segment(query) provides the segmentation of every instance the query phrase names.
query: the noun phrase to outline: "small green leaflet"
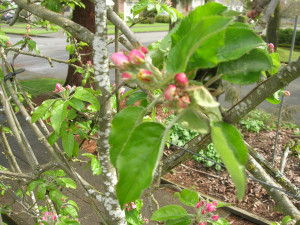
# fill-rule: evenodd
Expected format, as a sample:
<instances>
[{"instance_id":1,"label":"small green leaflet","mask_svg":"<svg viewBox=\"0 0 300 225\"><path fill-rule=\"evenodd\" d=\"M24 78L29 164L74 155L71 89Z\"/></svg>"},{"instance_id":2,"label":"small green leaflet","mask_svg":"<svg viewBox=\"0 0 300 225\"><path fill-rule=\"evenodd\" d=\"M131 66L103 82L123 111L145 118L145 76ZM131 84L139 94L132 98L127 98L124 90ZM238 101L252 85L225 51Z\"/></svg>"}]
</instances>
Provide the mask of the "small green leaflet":
<instances>
[{"instance_id":1,"label":"small green leaflet","mask_svg":"<svg viewBox=\"0 0 300 225\"><path fill-rule=\"evenodd\" d=\"M98 100L90 91L86 90L82 87L77 87L75 92L73 96L78 99L84 101L91 103L97 110L100 110L100 105Z\"/></svg>"},{"instance_id":2,"label":"small green leaflet","mask_svg":"<svg viewBox=\"0 0 300 225\"><path fill-rule=\"evenodd\" d=\"M54 102L55 104L56 99L49 99L45 101L33 112L31 120L32 123L34 123L46 113L53 104Z\"/></svg>"},{"instance_id":3,"label":"small green leaflet","mask_svg":"<svg viewBox=\"0 0 300 225\"><path fill-rule=\"evenodd\" d=\"M172 220L184 217L188 215L185 209L182 207L178 205L169 205L161 208L154 212L151 218L151 220L159 221Z\"/></svg>"}]
</instances>

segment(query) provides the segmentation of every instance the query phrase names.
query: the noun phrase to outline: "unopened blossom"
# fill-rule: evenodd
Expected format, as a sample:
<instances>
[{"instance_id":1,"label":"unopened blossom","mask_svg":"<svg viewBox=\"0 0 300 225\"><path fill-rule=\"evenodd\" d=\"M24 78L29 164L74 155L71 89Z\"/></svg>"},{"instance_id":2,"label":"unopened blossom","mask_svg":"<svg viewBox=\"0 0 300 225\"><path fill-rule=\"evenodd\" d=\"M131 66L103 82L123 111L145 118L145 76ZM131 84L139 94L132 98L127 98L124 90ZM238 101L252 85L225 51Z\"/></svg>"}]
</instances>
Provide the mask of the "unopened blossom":
<instances>
[{"instance_id":1,"label":"unopened blossom","mask_svg":"<svg viewBox=\"0 0 300 225\"><path fill-rule=\"evenodd\" d=\"M149 53L148 52L147 48L142 46L141 49L141 51L145 54Z\"/></svg>"},{"instance_id":2,"label":"unopened blossom","mask_svg":"<svg viewBox=\"0 0 300 225\"><path fill-rule=\"evenodd\" d=\"M209 212L213 212L215 210L215 206L213 204L209 203L207 203L206 206L206 210Z\"/></svg>"},{"instance_id":3,"label":"unopened blossom","mask_svg":"<svg viewBox=\"0 0 300 225\"><path fill-rule=\"evenodd\" d=\"M140 81L147 83L151 81L153 78L152 73L149 71L144 69L140 69L139 74L138 72L138 77Z\"/></svg>"},{"instance_id":4,"label":"unopened blossom","mask_svg":"<svg viewBox=\"0 0 300 225\"><path fill-rule=\"evenodd\" d=\"M44 215L42 219L45 221L47 221L47 217L45 216Z\"/></svg>"},{"instance_id":5,"label":"unopened blossom","mask_svg":"<svg viewBox=\"0 0 300 225\"><path fill-rule=\"evenodd\" d=\"M57 217L58 216L54 215L50 218L53 220L55 220Z\"/></svg>"},{"instance_id":6,"label":"unopened blossom","mask_svg":"<svg viewBox=\"0 0 300 225\"><path fill-rule=\"evenodd\" d=\"M12 43L8 41L7 42L7 46L10 47L11 47Z\"/></svg>"},{"instance_id":7,"label":"unopened blossom","mask_svg":"<svg viewBox=\"0 0 300 225\"><path fill-rule=\"evenodd\" d=\"M119 90L120 94L123 95L125 94L125 88L123 87L122 86Z\"/></svg>"},{"instance_id":8,"label":"unopened blossom","mask_svg":"<svg viewBox=\"0 0 300 225\"><path fill-rule=\"evenodd\" d=\"M196 203L196 208L200 208L201 207L201 203L199 202Z\"/></svg>"},{"instance_id":9,"label":"unopened blossom","mask_svg":"<svg viewBox=\"0 0 300 225\"><path fill-rule=\"evenodd\" d=\"M188 79L185 73L179 73L175 75L175 80L177 84L183 87L187 87L188 85Z\"/></svg>"},{"instance_id":10,"label":"unopened blossom","mask_svg":"<svg viewBox=\"0 0 300 225\"><path fill-rule=\"evenodd\" d=\"M71 88L70 84L69 86L68 84L66 87L67 90L70 90Z\"/></svg>"},{"instance_id":11,"label":"unopened blossom","mask_svg":"<svg viewBox=\"0 0 300 225\"><path fill-rule=\"evenodd\" d=\"M274 52L274 44L273 43L269 43L268 46L269 47L271 52Z\"/></svg>"},{"instance_id":12,"label":"unopened blossom","mask_svg":"<svg viewBox=\"0 0 300 225\"><path fill-rule=\"evenodd\" d=\"M127 211L129 212L131 210L128 206Z\"/></svg>"},{"instance_id":13,"label":"unopened blossom","mask_svg":"<svg viewBox=\"0 0 300 225\"><path fill-rule=\"evenodd\" d=\"M126 69L128 67L129 63L129 59L126 55L121 52L117 52L112 54L111 59L114 64L121 69Z\"/></svg>"},{"instance_id":14,"label":"unopened blossom","mask_svg":"<svg viewBox=\"0 0 300 225\"><path fill-rule=\"evenodd\" d=\"M44 216L49 216L50 214L47 210L44 214Z\"/></svg>"},{"instance_id":15,"label":"unopened blossom","mask_svg":"<svg viewBox=\"0 0 300 225\"><path fill-rule=\"evenodd\" d=\"M208 223L204 222L200 222L199 225L206 225Z\"/></svg>"},{"instance_id":16,"label":"unopened blossom","mask_svg":"<svg viewBox=\"0 0 300 225\"><path fill-rule=\"evenodd\" d=\"M213 201L212 204L217 207L218 203L215 201Z\"/></svg>"},{"instance_id":17,"label":"unopened blossom","mask_svg":"<svg viewBox=\"0 0 300 225\"><path fill-rule=\"evenodd\" d=\"M141 51L137 49L133 49L129 54L129 61L133 64L139 65L143 63L144 63L145 57L144 53Z\"/></svg>"},{"instance_id":18,"label":"unopened blossom","mask_svg":"<svg viewBox=\"0 0 300 225\"><path fill-rule=\"evenodd\" d=\"M60 83L56 83L56 88L58 91L62 91L62 85Z\"/></svg>"},{"instance_id":19,"label":"unopened blossom","mask_svg":"<svg viewBox=\"0 0 300 225\"><path fill-rule=\"evenodd\" d=\"M135 204L131 204L131 208L134 209L136 209L136 205Z\"/></svg>"},{"instance_id":20,"label":"unopened blossom","mask_svg":"<svg viewBox=\"0 0 300 225\"><path fill-rule=\"evenodd\" d=\"M129 73L125 72L124 73L123 72L121 76L124 81L132 79L132 77Z\"/></svg>"},{"instance_id":21,"label":"unopened blossom","mask_svg":"<svg viewBox=\"0 0 300 225\"><path fill-rule=\"evenodd\" d=\"M92 62L91 61L87 61L87 65L92 65Z\"/></svg>"},{"instance_id":22,"label":"unopened blossom","mask_svg":"<svg viewBox=\"0 0 300 225\"><path fill-rule=\"evenodd\" d=\"M203 209L201 212L203 215L206 213L206 210Z\"/></svg>"},{"instance_id":23,"label":"unopened blossom","mask_svg":"<svg viewBox=\"0 0 300 225\"><path fill-rule=\"evenodd\" d=\"M218 215L215 215L210 218L213 220L218 221L219 217Z\"/></svg>"},{"instance_id":24,"label":"unopened blossom","mask_svg":"<svg viewBox=\"0 0 300 225\"><path fill-rule=\"evenodd\" d=\"M167 100L172 101L174 98L176 94L176 85L169 85L168 88L167 87L164 91L164 96Z\"/></svg>"},{"instance_id":25,"label":"unopened blossom","mask_svg":"<svg viewBox=\"0 0 300 225\"><path fill-rule=\"evenodd\" d=\"M282 91L282 95L283 93L285 97L290 97L290 95L291 95L289 91Z\"/></svg>"},{"instance_id":26,"label":"unopened blossom","mask_svg":"<svg viewBox=\"0 0 300 225\"><path fill-rule=\"evenodd\" d=\"M178 100L177 105L179 108L185 108L190 104L190 100L188 96L184 96L182 97Z\"/></svg>"}]
</instances>

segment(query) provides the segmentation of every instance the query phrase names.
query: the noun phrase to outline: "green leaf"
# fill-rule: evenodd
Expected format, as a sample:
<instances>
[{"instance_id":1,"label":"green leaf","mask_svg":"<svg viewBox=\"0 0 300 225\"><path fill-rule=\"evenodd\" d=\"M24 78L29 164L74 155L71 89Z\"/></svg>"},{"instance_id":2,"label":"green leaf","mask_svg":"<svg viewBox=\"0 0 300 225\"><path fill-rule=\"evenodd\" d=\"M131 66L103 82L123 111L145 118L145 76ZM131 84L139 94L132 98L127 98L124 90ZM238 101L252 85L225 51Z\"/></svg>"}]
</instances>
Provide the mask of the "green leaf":
<instances>
[{"instance_id":1,"label":"green leaf","mask_svg":"<svg viewBox=\"0 0 300 225\"><path fill-rule=\"evenodd\" d=\"M36 42L32 40L28 40L27 42L29 51L33 51L33 50L38 54L40 54L40 52L36 45Z\"/></svg>"},{"instance_id":2,"label":"green leaf","mask_svg":"<svg viewBox=\"0 0 300 225\"><path fill-rule=\"evenodd\" d=\"M218 74L223 74L222 78L232 83L239 84L249 84L253 83L257 81L261 73L261 71L270 69L272 65L272 61L268 53L261 49L254 49L247 54L236 60L231 61L222 63L220 63L218 70Z\"/></svg>"},{"instance_id":3,"label":"green leaf","mask_svg":"<svg viewBox=\"0 0 300 225\"><path fill-rule=\"evenodd\" d=\"M133 201L140 197L142 191L150 185L152 181L152 177L155 169L157 165L158 161L161 156L160 148L164 133L165 133L165 127L159 123L151 122L145 122L136 127L130 136L128 141L125 146L123 151L120 154L117 161L117 169L119 173L119 180L117 184L116 190L117 194L121 207L123 207L125 203Z\"/></svg>"},{"instance_id":4,"label":"green leaf","mask_svg":"<svg viewBox=\"0 0 300 225\"><path fill-rule=\"evenodd\" d=\"M279 104L281 100L280 101L281 92L285 89L283 88L279 90L272 94L272 96L269 96L266 100L272 104Z\"/></svg>"},{"instance_id":5,"label":"green leaf","mask_svg":"<svg viewBox=\"0 0 300 225\"><path fill-rule=\"evenodd\" d=\"M57 179L64 183L66 188L69 188L76 189L77 187L76 183L70 178L59 178Z\"/></svg>"},{"instance_id":6,"label":"green leaf","mask_svg":"<svg viewBox=\"0 0 300 225\"><path fill-rule=\"evenodd\" d=\"M73 97L69 102L72 107L78 111L80 111L84 110L85 105L84 102L78 99Z\"/></svg>"},{"instance_id":7,"label":"green leaf","mask_svg":"<svg viewBox=\"0 0 300 225\"><path fill-rule=\"evenodd\" d=\"M98 100L92 93L87 90L86 90L82 87L77 87L75 92L73 96L74 97L80 100L85 101L90 103L98 110L100 110L100 105Z\"/></svg>"},{"instance_id":8,"label":"green leaf","mask_svg":"<svg viewBox=\"0 0 300 225\"><path fill-rule=\"evenodd\" d=\"M187 129L193 130L202 134L205 134L209 132L209 128L207 122L202 118L200 116L193 108L189 108L185 110L184 110L178 121L178 123L182 128Z\"/></svg>"},{"instance_id":9,"label":"green leaf","mask_svg":"<svg viewBox=\"0 0 300 225\"><path fill-rule=\"evenodd\" d=\"M126 104L127 106L132 105L138 101L140 100L147 99L147 94L143 92L134 92L134 93L130 95L126 101Z\"/></svg>"},{"instance_id":10,"label":"green leaf","mask_svg":"<svg viewBox=\"0 0 300 225\"><path fill-rule=\"evenodd\" d=\"M10 38L8 36L0 34L0 40L4 41L5 42L9 41Z\"/></svg>"},{"instance_id":11,"label":"green leaf","mask_svg":"<svg viewBox=\"0 0 300 225\"><path fill-rule=\"evenodd\" d=\"M185 189L184 188L180 194L179 200L184 204L188 206L190 206L195 207L197 202L199 201L199 198L197 192L191 190Z\"/></svg>"},{"instance_id":12,"label":"green leaf","mask_svg":"<svg viewBox=\"0 0 300 225\"><path fill-rule=\"evenodd\" d=\"M45 114L46 114L46 111L47 113L49 109L56 101L56 99L49 99L45 101L33 112L31 120L32 123L34 123Z\"/></svg>"},{"instance_id":13,"label":"green leaf","mask_svg":"<svg viewBox=\"0 0 300 225\"><path fill-rule=\"evenodd\" d=\"M154 212L151 218L151 220L158 221L172 220L180 218L185 217L188 215L185 209L182 207L178 205L167 205L169 206L165 206L159 209Z\"/></svg>"},{"instance_id":14,"label":"green leaf","mask_svg":"<svg viewBox=\"0 0 300 225\"><path fill-rule=\"evenodd\" d=\"M245 171L245 165L247 161L247 156L248 152L246 147L242 139L240 134L237 129L233 126L224 122L216 122L211 124L211 128L212 132L211 133L213 142L215 147L217 151L220 155L228 171L231 176L233 181L235 184L237 191L237 195L238 199L243 198L245 191L245 185L246 180Z\"/></svg>"},{"instance_id":15,"label":"green leaf","mask_svg":"<svg viewBox=\"0 0 300 225\"><path fill-rule=\"evenodd\" d=\"M214 99L208 90L203 86L199 86L192 89L188 91L191 92L192 97L197 104L198 105L204 107L217 107L219 106L219 102L215 101Z\"/></svg>"},{"instance_id":16,"label":"green leaf","mask_svg":"<svg viewBox=\"0 0 300 225\"><path fill-rule=\"evenodd\" d=\"M66 132L66 134L62 136L62 144L64 149L66 153L69 158L73 156L74 144L75 141L74 138L73 134L68 132L67 134Z\"/></svg>"},{"instance_id":17,"label":"green leaf","mask_svg":"<svg viewBox=\"0 0 300 225\"><path fill-rule=\"evenodd\" d=\"M74 206L74 208L75 206L78 211L79 211L79 207L78 206L73 200L69 200L67 203Z\"/></svg>"},{"instance_id":18,"label":"green leaf","mask_svg":"<svg viewBox=\"0 0 300 225\"><path fill-rule=\"evenodd\" d=\"M72 120L76 118L77 116L76 110L71 108L67 113L67 116L68 120Z\"/></svg>"},{"instance_id":19,"label":"green leaf","mask_svg":"<svg viewBox=\"0 0 300 225\"><path fill-rule=\"evenodd\" d=\"M166 221L166 225L189 225L193 222L191 220L191 216L186 216L176 219L172 220L168 220Z\"/></svg>"},{"instance_id":20,"label":"green leaf","mask_svg":"<svg viewBox=\"0 0 300 225\"><path fill-rule=\"evenodd\" d=\"M37 185L41 185L41 184L45 183L45 181L41 179L37 180L35 180L30 183L27 188L27 191L33 191L35 189Z\"/></svg>"},{"instance_id":21,"label":"green leaf","mask_svg":"<svg viewBox=\"0 0 300 225\"><path fill-rule=\"evenodd\" d=\"M54 130L57 134L59 134L61 125L63 121L66 118L67 114L67 107L69 104L69 102L65 102L61 100L57 100L53 106L51 112L51 116L50 118L51 124Z\"/></svg>"},{"instance_id":22,"label":"green leaf","mask_svg":"<svg viewBox=\"0 0 300 225\"><path fill-rule=\"evenodd\" d=\"M46 184L44 183L42 184L40 184L37 191L37 198L41 200L43 200L45 196L47 188L46 190Z\"/></svg>"},{"instance_id":23,"label":"green leaf","mask_svg":"<svg viewBox=\"0 0 300 225\"><path fill-rule=\"evenodd\" d=\"M78 214L76 209L71 205L65 205L65 210L72 216L70 217L77 218L78 216Z\"/></svg>"},{"instance_id":24,"label":"green leaf","mask_svg":"<svg viewBox=\"0 0 300 225\"><path fill-rule=\"evenodd\" d=\"M131 9L131 13L133 13L133 17L134 17L141 12L146 9L147 9L148 4L152 3L148 0L142 0L140 1L134 5Z\"/></svg>"},{"instance_id":25,"label":"green leaf","mask_svg":"<svg viewBox=\"0 0 300 225\"><path fill-rule=\"evenodd\" d=\"M75 45L74 44L70 44L66 46L66 51L68 51L71 56L74 52L75 50Z\"/></svg>"},{"instance_id":26,"label":"green leaf","mask_svg":"<svg viewBox=\"0 0 300 225\"><path fill-rule=\"evenodd\" d=\"M59 169L54 172L54 173L56 177L61 176L66 176L65 172L61 169Z\"/></svg>"},{"instance_id":27,"label":"green leaf","mask_svg":"<svg viewBox=\"0 0 300 225\"><path fill-rule=\"evenodd\" d=\"M278 71L281 66L280 61L280 57L278 53L271 53L270 55L272 59L272 64L273 64L271 69L269 70L268 71L270 75L273 75L278 72Z\"/></svg>"},{"instance_id":28,"label":"green leaf","mask_svg":"<svg viewBox=\"0 0 300 225\"><path fill-rule=\"evenodd\" d=\"M167 65L166 70L171 74L184 71L186 67L187 63L196 50L196 49L200 47L202 43L219 32L222 32L228 25L231 21L231 18L226 18L219 16L213 16L204 18L196 25L179 41L176 44L171 50L168 56L167 61Z\"/></svg>"},{"instance_id":29,"label":"green leaf","mask_svg":"<svg viewBox=\"0 0 300 225\"><path fill-rule=\"evenodd\" d=\"M215 225L230 225L230 224L227 220L223 218L219 218L218 221L213 221L212 224Z\"/></svg>"},{"instance_id":30,"label":"green leaf","mask_svg":"<svg viewBox=\"0 0 300 225\"><path fill-rule=\"evenodd\" d=\"M91 168L93 175L100 175L102 171L100 161L95 157L93 157L91 161Z\"/></svg>"},{"instance_id":31,"label":"green leaf","mask_svg":"<svg viewBox=\"0 0 300 225\"><path fill-rule=\"evenodd\" d=\"M51 191L50 189L49 195L51 200L52 200L60 207L62 203L62 194L56 189L52 189Z\"/></svg>"},{"instance_id":32,"label":"green leaf","mask_svg":"<svg viewBox=\"0 0 300 225\"><path fill-rule=\"evenodd\" d=\"M59 138L59 136L55 133L57 132L52 132L48 139L49 144L52 146Z\"/></svg>"},{"instance_id":33,"label":"green leaf","mask_svg":"<svg viewBox=\"0 0 300 225\"><path fill-rule=\"evenodd\" d=\"M110 159L112 164L116 167L116 162L117 158L121 152L122 152L133 130L137 124L141 122L137 120L143 110L143 108L141 107L127 107L117 114L114 118L112 122L112 126L109 139L110 149Z\"/></svg>"},{"instance_id":34,"label":"green leaf","mask_svg":"<svg viewBox=\"0 0 300 225\"><path fill-rule=\"evenodd\" d=\"M240 57L249 52L253 49L264 43L262 39L253 32L253 30L246 28L237 27L233 25L234 26L230 26L226 29L225 36L224 47L219 50L218 55L218 61L226 61L238 59Z\"/></svg>"},{"instance_id":35,"label":"green leaf","mask_svg":"<svg viewBox=\"0 0 300 225\"><path fill-rule=\"evenodd\" d=\"M282 220L282 225L284 225L293 220L292 219L290 216L285 216Z\"/></svg>"}]
</instances>

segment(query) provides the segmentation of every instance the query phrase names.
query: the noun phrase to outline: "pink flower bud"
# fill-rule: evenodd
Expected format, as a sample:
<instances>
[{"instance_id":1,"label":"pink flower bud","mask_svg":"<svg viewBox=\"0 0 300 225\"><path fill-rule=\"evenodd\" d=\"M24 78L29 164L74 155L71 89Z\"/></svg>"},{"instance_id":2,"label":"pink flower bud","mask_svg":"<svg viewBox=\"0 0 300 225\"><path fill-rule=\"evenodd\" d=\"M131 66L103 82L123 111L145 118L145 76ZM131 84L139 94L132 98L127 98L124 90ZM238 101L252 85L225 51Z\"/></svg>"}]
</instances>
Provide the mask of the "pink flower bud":
<instances>
[{"instance_id":1,"label":"pink flower bud","mask_svg":"<svg viewBox=\"0 0 300 225\"><path fill-rule=\"evenodd\" d=\"M58 216L54 215L50 218L53 220L55 220L57 217Z\"/></svg>"},{"instance_id":2,"label":"pink flower bud","mask_svg":"<svg viewBox=\"0 0 300 225\"><path fill-rule=\"evenodd\" d=\"M76 134L76 137L79 138L79 134Z\"/></svg>"},{"instance_id":3,"label":"pink flower bud","mask_svg":"<svg viewBox=\"0 0 300 225\"><path fill-rule=\"evenodd\" d=\"M203 209L201 212L203 215L206 213L206 210Z\"/></svg>"},{"instance_id":4,"label":"pink flower bud","mask_svg":"<svg viewBox=\"0 0 300 225\"><path fill-rule=\"evenodd\" d=\"M149 222L150 221L146 218L144 218L143 220L147 225Z\"/></svg>"},{"instance_id":5,"label":"pink flower bud","mask_svg":"<svg viewBox=\"0 0 300 225\"><path fill-rule=\"evenodd\" d=\"M200 222L199 225L206 225L208 223L204 222Z\"/></svg>"},{"instance_id":6,"label":"pink flower bud","mask_svg":"<svg viewBox=\"0 0 300 225\"><path fill-rule=\"evenodd\" d=\"M69 86L68 84L66 87L67 90L70 90L71 88L70 84Z\"/></svg>"},{"instance_id":7,"label":"pink flower bud","mask_svg":"<svg viewBox=\"0 0 300 225\"><path fill-rule=\"evenodd\" d=\"M132 79L132 77L129 73L125 72L124 73L123 72L121 76L124 81Z\"/></svg>"},{"instance_id":8,"label":"pink flower bud","mask_svg":"<svg viewBox=\"0 0 300 225\"><path fill-rule=\"evenodd\" d=\"M144 53L136 49L133 49L129 54L129 60L132 64L141 65L139 64L144 63L145 56Z\"/></svg>"},{"instance_id":9,"label":"pink flower bud","mask_svg":"<svg viewBox=\"0 0 300 225\"><path fill-rule=\"evenodd\" d=\"M56 90L53 92L57 93L58 91L58 89L54 89Z\"/></svg>"},{"instance_id":10,"label":"pink flower bud","mask_svg":"<svg viewBox=\"0 0 300 225\"><path fill-rule=\"evenodd\" d=\"M176 94L176 85L169 85L167 89L164 90L164 96L167 100L172 101L174 98Z\"/></svg>"},{"instance_id":11,"label":"pink flower bud","mask_svg":"<svg viewBox=\"0 0 300 225\"><path fill-rule=\"evenodd\" d=\"M92 65L92 62L91 61L87 61L87 65Z\"/></svg>"},{"instance_id":12,"label":"pink flower bud","mask_svg":"<svg viewBox=\"0 0 300 225\"><path fill-rule=\"evenodd\" d=\"M134 209L136 209L136 205L135 204L131 204L131 208Z\"/></svg>"},{"instance_id":13,"label":"pink flower bud","mask_svg":"<svg viewBox=\"0 0 300 225\"><path fill-rule=\"evenodd\" d=\"M146 83L151 81L153 79L152 74L150 71L142 69L141 68L138 74L138 77L140 81L145 82L146 82Z\"/></svg>"},{"instance_id":14,"label":"pink flower bud","mask_svg":"<svg viewBox=\"0 0 300 225\"><path fill-rule=\"evenodd\" d=\"M268 46L270 48L274 48L274 44L273 43L269 43Z\"/></svg>"},{"instance_id":15,"label":"pink flower bud","mask_svg":"<svg viewBox=\"0 0 300 225\"><path fill-rule=\"evenodd\" d=\"M219 217L218 215L215 215L210 218L213 220L218 221Z\"/></svg>"},{"instance_id":16,"label":"pink flower bud","mask_svg":"<svg viewBox=\"0 0 300 225\"><path fill-rule=\"evenodd\" d=\"M187 87L188 85L188 79L185 73L179 73L175 75L175 79L176 83L180 85L180 86Z\"/></svg>"},{"instance_id":17,"label":"pink flower bud","mask_svg":"<svg viewBox=\"0 0 300 225\"><path fill-rule=\"evenodd\" d=\"M60 83L56 83L56 87L58 90L62 88L62 85Z\"/></svg>"},{"instance_id":18,"label":"pink flower bud","mask_svg":"<svg viewBox=\"0 0 300 225\"><path fill-rule=\"evenodd\" d=\"M213 201L212 204L217 207L218 203L215 201Z\"/></svg>"},{"instance_id":19,"label":"pink flower bud","mask_svg":"<svg viewBox=\"0 0 300 225\"><path fill-rule=\"evenodd\" d=\"M44 216L49 216L50 214L47 210L44 214Z\"/></svg>"},{"instance_id":20,"label":"pink flower bud","mask_svg":"<svg viewBox=\"0 0 300 225\"><path fill-rule=\"evenodd\" d=\"M201 203L199 202L196 203L196 208L200 208L201 207Z\"/></svg>"},{"instance_id":21,"label":"pink flower bud","mask_svg":"<svg viewBox=\"0 0 300 225\"><path fill-rule=\"evenodd\" d=\"M10 47L11 47L12 43L8 41L7 42L7 46Z\"/></svg>"},{"instance_id":22,"label":"pink flower bud","mask_svg":"<svg viewBox=\"0 0 300 225\"><path fill-rule=\"evenodd\" d=\"M207 211L209 212L213 212L215 210L215 206L210 203L207 203L206 206Z\"/></svg>"},{"instance_id":23,"label":"pink flower bud","mask_svg":"<svg viewBox=\"0 0 300 225\"><path fill-rule=\"evenodd\" d=\"M289 91L282 91L282 95L283 93L285 97L290 97L291 95Z\"/></svg>"},{"instance_id":24,"label":"pink flower bud","mask_svg":"<svg viewBox=\"0 0 300 225\"><path fill-rule=\"evenodd\" d=\"M148 52L147 48L142 46L141 49L141 51L145 54L149 53Z\"/></svg>"},{"instance_id":25,"label":"pink flower bud","mask_svg":"<svg viewBox=\"0 0 300 225\"><path fill-rule=\"evenodd\" d=\"M129 212L131 210L128 206L127 211Z\"/></svg>"},{"instance_id":26,"label":"pink flower bud","mask_svg":"<svg viewBox=\"0 0 300 225\"><path fill-rule=\"evenodd\" d=\"M189 105L190 104L190 100L188 96L184 96L182 97L178 100L177 105L179 108L186 108L188 104Z\"/></svg>"},{"instance_id":27,"label":"pink flower bud","mask_svg":"<svg viewBox=\"0 0 300 225\"><path fill-rule=\"evenodd\" d=\"M128 204L126 202L125 207L128 207Z\"/></svg>"},{"instance_id":28,"label":"pink flower bud","mask_svg":"<svg viewBox=\"0 0 300 225\"><path fill-rule=\"evenodd\" d=\"M47 221L47 217L45 216L44 215L42 219L45 221Z\"/></svg>"},{"instance_id":29,"label":"pink flower bud","mask_svg":"<svg viewBox=\"0 0 300 225\"><path fill-rule=\"evenodd\" d=\"M129 63L129 58L121 52L117 52L112 54L111 59L114 64L121 69L126 69Z\"/></svg>"}]
</instances>

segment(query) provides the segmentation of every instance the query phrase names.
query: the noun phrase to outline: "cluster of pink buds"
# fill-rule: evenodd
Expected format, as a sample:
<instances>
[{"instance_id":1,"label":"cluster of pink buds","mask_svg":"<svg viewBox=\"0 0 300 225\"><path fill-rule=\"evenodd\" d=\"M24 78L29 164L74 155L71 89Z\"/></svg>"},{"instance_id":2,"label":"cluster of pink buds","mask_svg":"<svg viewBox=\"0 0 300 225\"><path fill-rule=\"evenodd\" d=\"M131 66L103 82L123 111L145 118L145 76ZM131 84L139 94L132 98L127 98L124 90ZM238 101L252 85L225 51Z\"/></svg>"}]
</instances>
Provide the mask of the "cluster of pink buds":
<instances>
[{"instance_id":1,"label":"cluster of pink buds","mask_svg":"<svg viewBox=\"0 0 300 225\"><path fill-rule=\"evenodd\" d=\"M63 91L63 88L61 84L60 83L56 83L55 93L56 91L56 93L59 92Z\"/></svg>"},{"instance_id":2,"label":"cluster of pink buds","mask_svg":"<svg viewBox=\"0 0 300 225\"><path fill-rule=\"evenodd\" d=\"M214 201L211 203L206 203L202 200L199 202L197 202L196 207L196 208L198 212L198 216L199 218L202 222L199 223L199 225L205 225L208 223L205 221L217 221L219 220L219 216L214 214L213 212L215 211L218 204L216 201Z\"/></svg>"},{"instance_id":3,"label":"cluster of pink buds","mask_svg":"<svg viewBox=\"0 0 300 225\"><path fill-rule=\"evenodd\" d=\"M86 63L88 67L89 67L93 68L94 66L91 61L87 61L87 63Z\"/></svg>"},{"instance_id":4,"label":"cluster of pink buds","mask_svg":"<svg viewBox=\"0 0 300 225\"><path fill-rule=\"evenodd\" d=\"M168 105L172 107L175 104L179 108L185 108L191 103L190 100L189 96L185 88L188 87L188 79L185 73L179 73L175 75L175 84L172 84L167 87L164 91L164 95L165 99L169 101L169 103Z\"/></svg>"},{"instance_id":5,"label":"cluster of pink buds","mask_svg":"<svg viewBox=\"0 0 300 225\"><path fill-rule=\"evenodd\" d=\"M268 46L270 50L271 53L275 52L274 51L274 44L273 43L269 43Z\"/></svg>"},{"instance_id":6,"label":"cluster of pink buds","mask_svg":"<svg viewBox=\"0 0 300 225\"><path fill-rule=\"evenodd\" d=\"M7 42L7 47L11 47L12 43L8 41Z\"/></svg>"},{"instance_id":7,"label":"cluster of pink buds","mask_svg":"<svg viewBox=\"0 0 300 225\"><path fill-rule=\"evenodd\" d=\"M122 73L121 77L125 81L130 81L136 79L143 83L144 84L149 85L154 82L161 77L161 75L157 68L154 67L151 63L147 63L147 61L146 56L148 52L147 48L141 46L137 49L134 49L129 52L117 52L112 54L111 59L112 61Z\"/></svg>"},{"instance_id":8,"label":"cluster of pink buds","mask_svg":"<svg viewBox=\"0 0 300 225\"><path fill-rule=\"evenodd\" d=\"M125 206L127 211L130 211L132 209L136 209L136 206L134 202L132 202L131 201L130 206L129 208L129 204L126 203Z\"/></svg>"},{"instance_id":9,"label":"cluster of pink buds","mask_svg":"<svg viewBox=\"0 0 300 225\"><path fill-rule=\"evenodd\" d=\"M42 220L45 221L50 222L50 223L58 218L57 217L56 215L55 215L51 212L46 211L43 215L43 216ZM44 223L39 223L42 224Z\"/></svg>"},{"instance_id":10,"label":"cluster of pink buds","mask_svg":"<svg viewBox=\"0 0 300 225\"><path fill-rule=\"evenodd\" d=\"M76 86L70 87L72 86L68 85L64 88L65 87L61 87L63 86L59 83L56 83L56 87L54 91L55 93L59 93L64 91L65 89L69 91L70 92L75 90L76 88Z\"/></svg>"}]
</instances>

